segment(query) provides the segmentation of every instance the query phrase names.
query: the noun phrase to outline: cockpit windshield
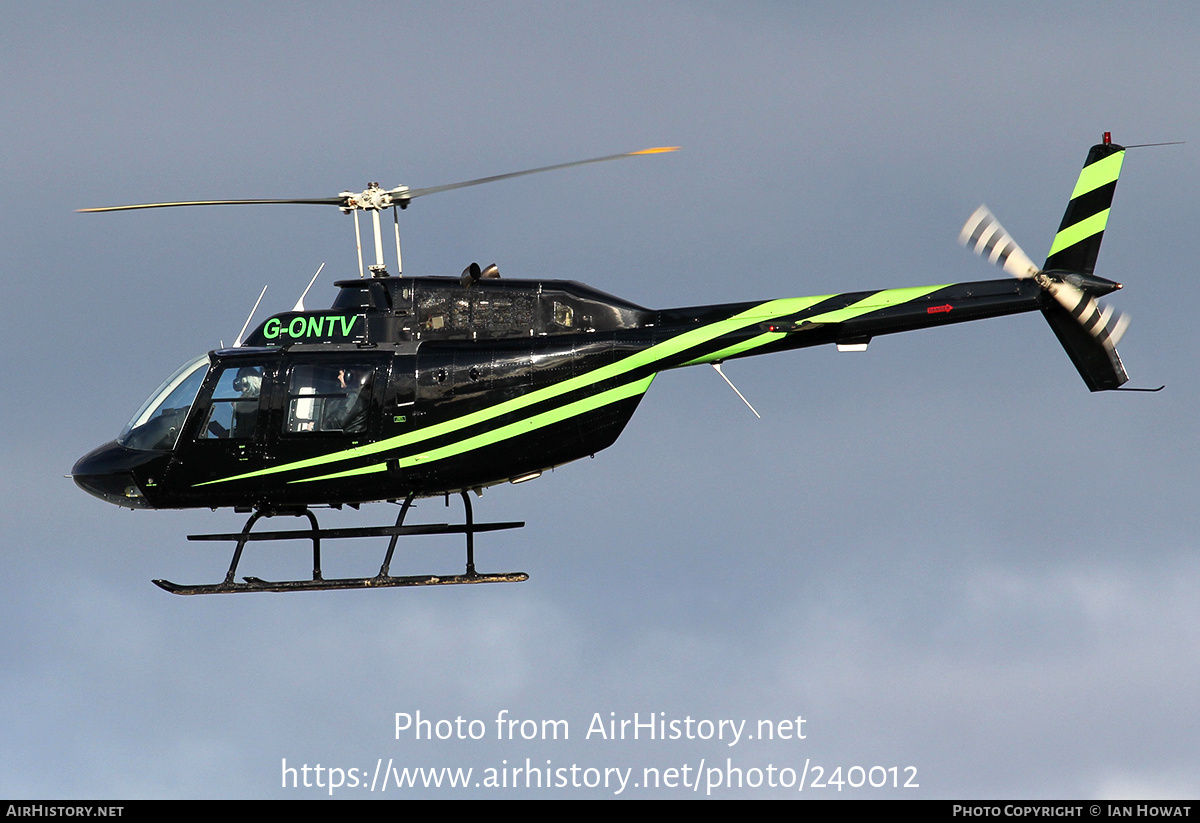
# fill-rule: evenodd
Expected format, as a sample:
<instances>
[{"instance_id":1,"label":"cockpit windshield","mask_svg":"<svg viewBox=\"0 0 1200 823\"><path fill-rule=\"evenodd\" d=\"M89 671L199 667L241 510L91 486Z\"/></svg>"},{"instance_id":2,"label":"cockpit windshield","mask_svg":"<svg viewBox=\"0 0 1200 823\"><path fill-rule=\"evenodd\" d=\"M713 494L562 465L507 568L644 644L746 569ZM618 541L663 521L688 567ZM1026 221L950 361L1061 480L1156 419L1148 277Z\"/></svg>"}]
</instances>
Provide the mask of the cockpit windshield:
<instances>
[{"instance_id":1,"label":"cockpit windshield","mask_svg":"<svg viewBox=\"0 0 1200 823\"><path fill-rule=\"evenodd\" d=\"M146 450L173 450L190 409L207 373L209 360L208 355L201 355L183 365L164 381L139 409L117 438L117 442L128 448Z\"/></svg>"}]
</instances>

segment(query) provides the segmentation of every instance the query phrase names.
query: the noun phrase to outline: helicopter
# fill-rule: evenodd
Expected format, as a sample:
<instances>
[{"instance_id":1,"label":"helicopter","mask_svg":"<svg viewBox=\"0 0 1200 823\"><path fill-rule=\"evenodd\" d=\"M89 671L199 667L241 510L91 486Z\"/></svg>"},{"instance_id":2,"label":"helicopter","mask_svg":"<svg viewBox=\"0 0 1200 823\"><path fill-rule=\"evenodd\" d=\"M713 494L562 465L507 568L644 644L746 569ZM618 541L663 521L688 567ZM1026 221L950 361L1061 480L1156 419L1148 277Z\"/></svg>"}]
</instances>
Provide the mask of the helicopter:
<instances>
[{"instance_id":1,"label":"helicopter","mask_svg":"<svg viewBox=\"0 0 1200 823\"><path fill-rule=\"evenodd\" d=\"M1093 273L1125 151L1106 134L1089 152L1044 266L1034 264L984 205L968 218L959 241L1012 275L1004 279L656 310L649 309L575 281L500 278L498 266L469 265L460 277L403 275L398 215L416 197L568 167L674 151L666 146L427 188L370 186L327 198L189 201L82 209L91 212L202 205L289 204L331 205L354 217L360 277L335 282L338 292L329 309L306 310L302 296L292 311L272 315L233 345L194 357L173 372L145 401L116 438L86 454L72 468L74 483L93 496L130 509L230 508L249 516L240 532L188 536L190 540L234 542L234 554L222 582L187 586L159 579L152 582L175 595L282 592L525 581L525 572L486 573L475 570L474 535L525 526L523 522L475 523L469 494L499 483L521 483L613 445L659 371L708 364L748 403L720 368L726 360L822 345L861 351L877 336L1040 310L1090 391L1119 390L1129 379L1115 347L1129 322L1096 301L1123 286ZM390 566L400 536L464 534L467 566L462 574L392 576ZM314 561L311 578L281 581L235 577L246 543L268 540L310 540ZM321 540L388 536L388 548L377 575L326 579L321 572ZM338 508L384 501L401 506L393 526L322 529L313 508ZM460 496L465 516L461 524L405 524L414 499ZM397 272L390 275L384 260L381 211L394 211ZM376 263L363 270L359 212L371 216ZM254 532L257 521L278 516L305 517L308 528Z\"/></svg>"}]
</instances>

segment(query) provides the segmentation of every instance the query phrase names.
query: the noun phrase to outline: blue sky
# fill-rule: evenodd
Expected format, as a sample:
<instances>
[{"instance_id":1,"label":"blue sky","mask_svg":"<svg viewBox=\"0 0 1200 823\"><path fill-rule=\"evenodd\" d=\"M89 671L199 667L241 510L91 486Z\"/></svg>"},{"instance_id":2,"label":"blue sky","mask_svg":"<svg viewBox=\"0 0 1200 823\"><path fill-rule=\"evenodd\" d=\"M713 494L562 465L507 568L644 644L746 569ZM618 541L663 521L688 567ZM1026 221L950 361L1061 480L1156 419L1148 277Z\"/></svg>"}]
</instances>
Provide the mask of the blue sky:
<instances>
[{"instance_id":1,"label":"blue sky","mask_svg":"<svg viewBox=\"0 0 1200 823\"><path fill-rule=\"evenodd\" d=\"M1200 564L1195 555L1196 278L1190 240L1198 169L1193 144L1128 152L1096 273L1126 283L1112 302L1134 319L1121 349L1134 386L1168 385L1163 393L1090 395L1040 316L1029 315L875 340L865 355L819 349L729 363L725 370L764 416L758 421L708 368L661 374L615 447L525 485L487 490L476 516L529 521L527 529L480 538L480 567L530 572L523 585L284 596L170 598L149 579L216 580L229 556L184 535L237 528L242 518L227 512L124 512L86 496L62 477L81 454L114 436L153 387L181 361L233 339L263 284L266 312L286 311L323 261L309 306L333 299L332 281L356 272L350 220L326 209L206 209L77 216L73 208L153 200L330 195L371 182L424 186L658 145L682 145L682 151L422 198L402 215L406 273L455 274L473 259L511 276L577 279L646 306L667 307L999 277L954 242L963 220L984 201L1035 260L1045 254L1088 148L1107 130L1121 144L1194 139L1199 14L1186 4L966 4L604 4L28 3L5 6L2 241L7 278L3 460L5 595L0 601L0 794L12 797L307 797L329 790L281 788L282 765L498 768L521 764L642 770L724 763L750 768L916 767L919 789L843 789L841 797L1195 797ZM601 740L585 737L592 717L631 717L805 721L805 740ZM396 712L487 722L483 741L395 739ZM568 720L568 741L496 740L494 719ZM454 570L459 544L432 538L392 565L396 572ZM381 796L612 796L612 789L395 790ZM245 573L304 573L304 547L248 551ZM370 572L381 546L329 547L326 574ZM761 788L713 791L721 797L832 796L837 790ZM371 525L393 517L379 505L322 522ZM637 787L625 796L686 796L691 790ZM441 518L440 501L426 501L417 514ZM380 796L346 786L334 796Z\"/></svg>"}]
</instances>

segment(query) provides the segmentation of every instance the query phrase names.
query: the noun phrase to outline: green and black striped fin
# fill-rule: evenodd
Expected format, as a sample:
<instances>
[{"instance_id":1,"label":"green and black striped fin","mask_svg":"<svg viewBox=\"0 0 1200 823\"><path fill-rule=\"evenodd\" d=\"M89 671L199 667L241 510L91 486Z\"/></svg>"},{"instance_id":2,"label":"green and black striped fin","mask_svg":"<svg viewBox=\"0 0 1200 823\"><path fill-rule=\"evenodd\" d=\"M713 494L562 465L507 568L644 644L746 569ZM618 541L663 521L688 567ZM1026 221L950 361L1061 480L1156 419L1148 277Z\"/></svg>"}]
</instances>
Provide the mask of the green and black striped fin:
<instances>
[{"instance_id":1,"label":"green and black striped fin","mask_svg":"<svg viewBox=\"0 0 1200 823\"><path fill-rule=\"evenodd\" d=\"M1053 242L1043 270L1062 270L1087 274L1093 273L1126 148L1109 142L1106 133L1104 142L1092 147L1080 175L1058 231Z\"/></svg>"}]
</instances>

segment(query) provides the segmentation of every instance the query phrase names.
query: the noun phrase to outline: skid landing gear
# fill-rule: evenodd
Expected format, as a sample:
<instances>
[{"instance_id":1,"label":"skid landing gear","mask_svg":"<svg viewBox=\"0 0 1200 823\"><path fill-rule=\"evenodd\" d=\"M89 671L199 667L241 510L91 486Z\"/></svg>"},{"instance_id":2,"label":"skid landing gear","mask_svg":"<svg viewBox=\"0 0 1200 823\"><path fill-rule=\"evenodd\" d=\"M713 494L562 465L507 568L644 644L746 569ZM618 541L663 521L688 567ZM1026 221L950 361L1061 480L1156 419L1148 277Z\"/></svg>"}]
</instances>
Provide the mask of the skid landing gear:
<instances>
[{"instance_id":1,"label":"skid landing gear","mask_svg":"<svg viewBox=\"0 0 1200 823\"><path fill-rule=\"evenodd\" d=\"M308 509L281 511L260 510L253 513L239 533L189 535L188 540L209 541L236 541L236 547L227 573L222 583L205 585L182 585L159 579L152 582L172 594L187 595L225 593L312 591L438 585L452 585L503 582L521 582L529 579L525 572L487 574L476 572L474 560L474 533L524 527L524 522L474 523L471 504L467 491L461 494L465 508L465 524L432 524L405 526L403 522L413 501L412 494L404 501L394 526L329 529L320 528L314 514ZM466 573L454 575L391 576L388 571L399 537L410 534L466 534ZM313 548L313 577L307 580L269 581L256 577L246 577L243 582L236 582L236 570L247 541L311 539ZM378 574L373 577L324 579L321 570L320 539L390 536L388 549ZM260 518L287 515L308 518L311 529L252 533L251 529Z\"/></svg>"}]
</instances>

